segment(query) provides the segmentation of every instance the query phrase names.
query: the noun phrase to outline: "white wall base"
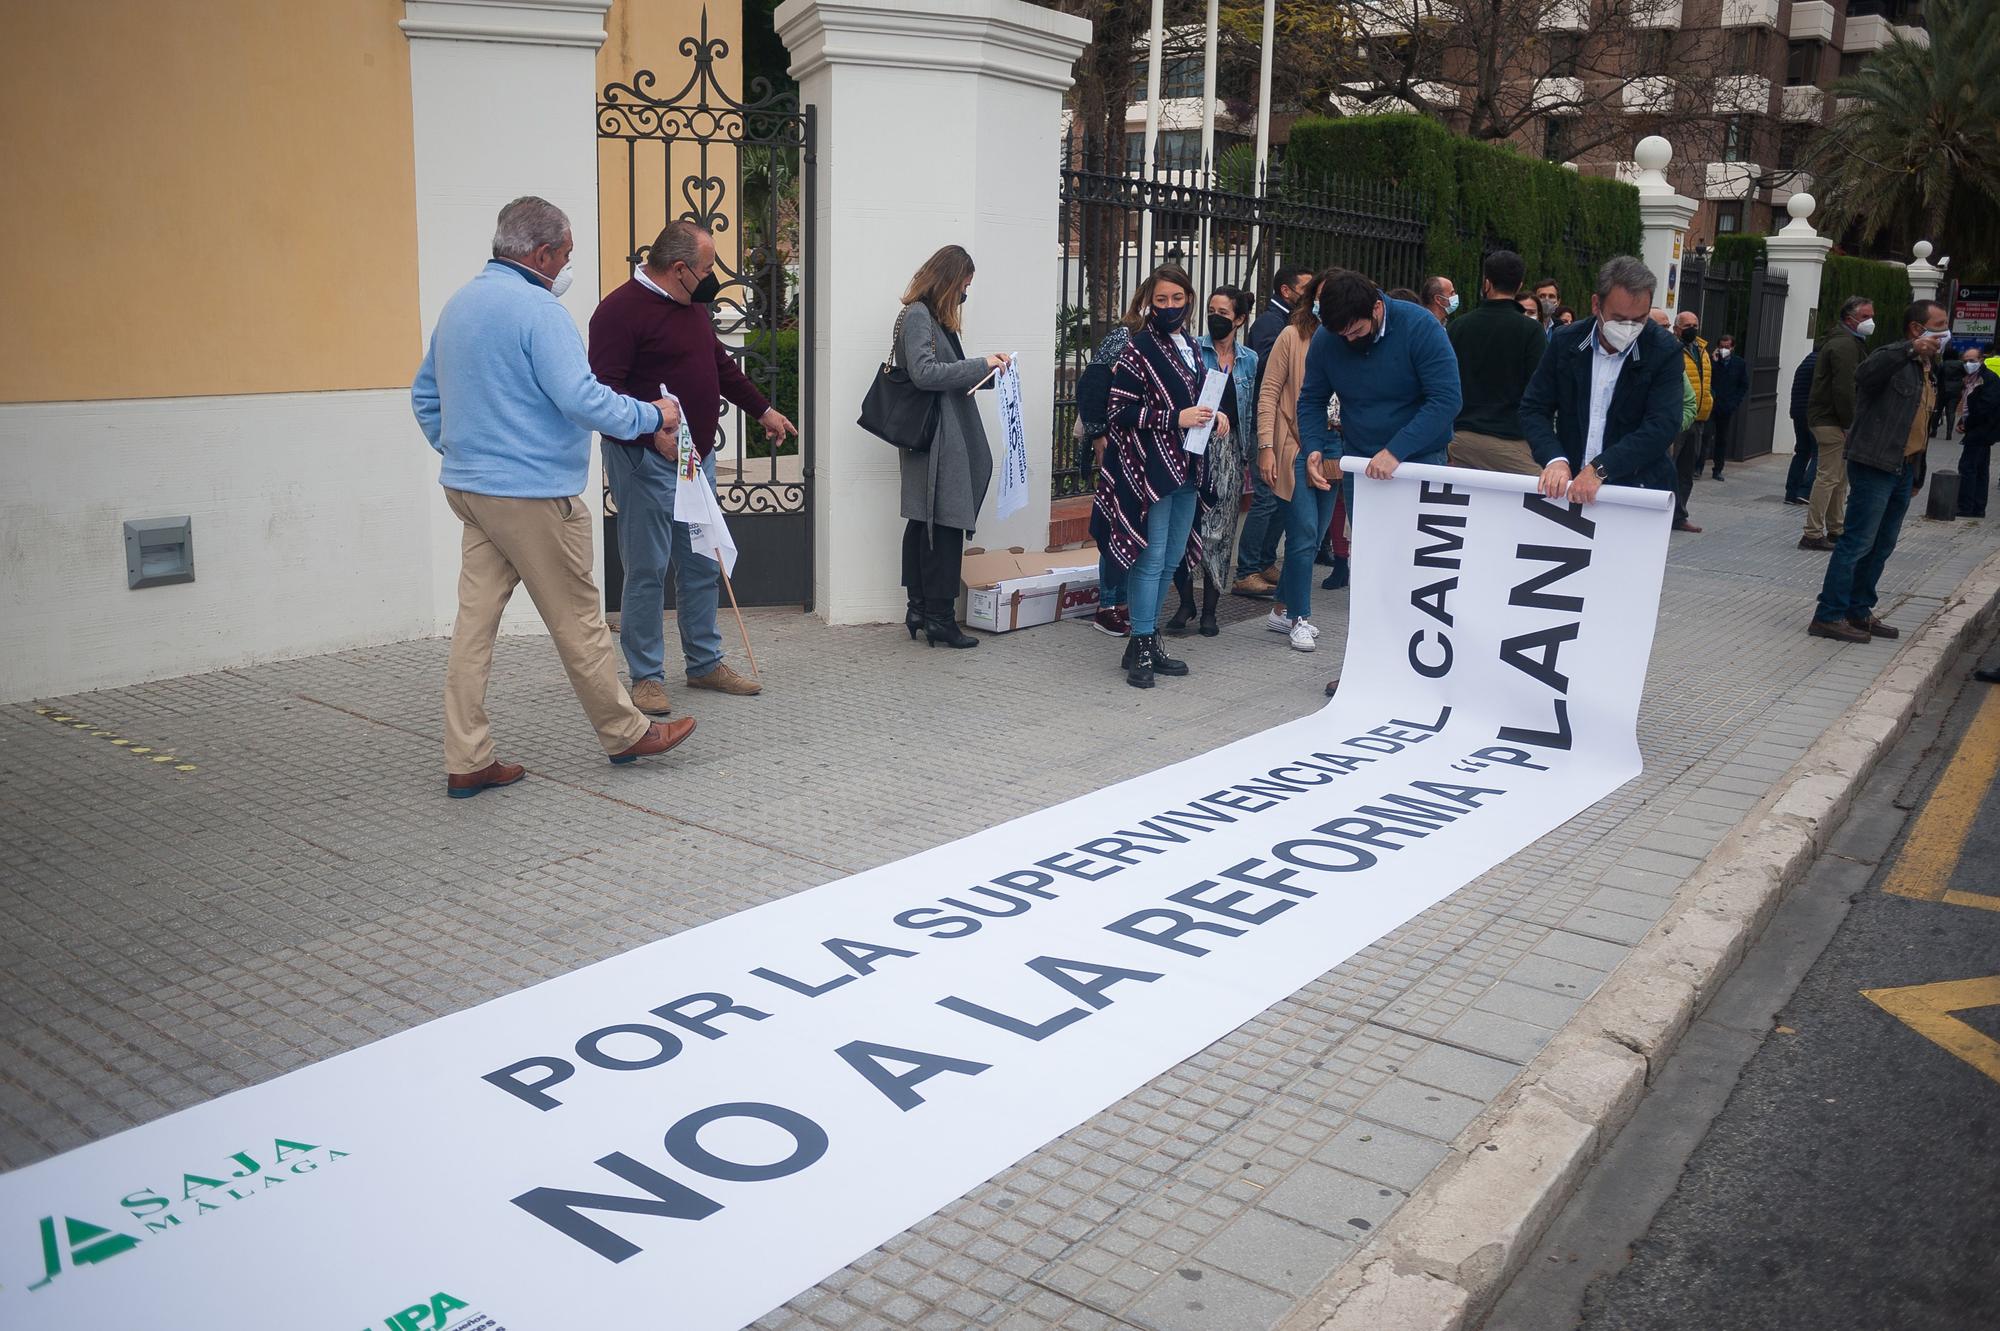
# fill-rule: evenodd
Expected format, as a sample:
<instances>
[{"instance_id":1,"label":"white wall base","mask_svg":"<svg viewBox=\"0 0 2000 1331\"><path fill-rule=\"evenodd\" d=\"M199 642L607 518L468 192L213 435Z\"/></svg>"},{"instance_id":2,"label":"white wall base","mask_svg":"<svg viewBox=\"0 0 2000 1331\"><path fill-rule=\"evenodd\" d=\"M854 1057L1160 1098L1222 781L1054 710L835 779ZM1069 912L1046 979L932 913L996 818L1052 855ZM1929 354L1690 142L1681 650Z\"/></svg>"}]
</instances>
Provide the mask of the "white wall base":
<instances>
[{"instance_id":1,"label":"white wall base","mask_svg":"<svg viewBox=\"0 0 2000 1331\"><path fill-rule=\"evenodd\" d=\"M0 405L0 702L63 694L432 634L439 621L431 584L438 462L413 422L406 390ZM121 524L128 519L191 516L196 581L129 590Z\"/></svg>"}]
</instances>

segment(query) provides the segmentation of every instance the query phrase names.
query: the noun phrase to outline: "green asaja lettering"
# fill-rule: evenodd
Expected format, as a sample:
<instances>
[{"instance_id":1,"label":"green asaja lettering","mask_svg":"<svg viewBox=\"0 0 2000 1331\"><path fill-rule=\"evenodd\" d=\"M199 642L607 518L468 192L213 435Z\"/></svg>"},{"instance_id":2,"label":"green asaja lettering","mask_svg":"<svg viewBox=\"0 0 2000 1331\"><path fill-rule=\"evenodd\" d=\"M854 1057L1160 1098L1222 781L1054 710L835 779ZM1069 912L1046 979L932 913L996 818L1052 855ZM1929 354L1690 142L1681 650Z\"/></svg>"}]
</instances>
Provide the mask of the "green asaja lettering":
<instances>
[{"instance_id":1,"label":"green asaja lettering","mask_svg":"<svg viewBox=\"0 0 2000 1331\"><path fill-rule=\"evenodd\" d=\"M137 1247L140 1240L129 1235L70 1217L64 1217L61 1233L66 1243L58 1241L58 1231L54 1217L44 1217L40 1223L45 1272L44 1278L29 1289L41 1289L66 1269L102 1262Z\"/></svg>"},{"instance_id":2,"label":"green asaja lettering","mask_svg":"<svg viewBox=\"0 0 2000 1331\"><path fill-rule=\"evenodd\" d=\"M468 1304L445 1292L438 1292L426 1303L414 1304L386 1318L383 1325L389 1331L442 1331L451 1312L466 1308Z\"/></svg>"}]
</instances>

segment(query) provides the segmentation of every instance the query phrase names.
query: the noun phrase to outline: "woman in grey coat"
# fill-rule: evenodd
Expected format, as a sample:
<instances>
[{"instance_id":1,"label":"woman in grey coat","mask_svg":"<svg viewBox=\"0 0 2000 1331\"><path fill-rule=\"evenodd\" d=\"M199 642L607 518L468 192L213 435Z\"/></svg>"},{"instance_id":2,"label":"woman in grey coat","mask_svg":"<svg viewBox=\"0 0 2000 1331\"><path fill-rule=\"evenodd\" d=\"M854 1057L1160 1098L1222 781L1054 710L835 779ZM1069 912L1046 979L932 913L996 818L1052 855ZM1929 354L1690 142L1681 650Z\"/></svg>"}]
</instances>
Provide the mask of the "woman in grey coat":
<instances>
[{"instance_id":1,"label":"woman in grey coat","mask_svg":"<svg viewBox=\"0 0 2000 1331\"><path fill-rule=\"evenodd\" d=\"M999 354L967 359L959 339L961 311L975 271L965 249L952 244L937 251L917 271L904 294L895 350L914 387L941 395L937 431L927 452L901 452L901 512L907 521L903 544L902 579L909 599L905 622L913 641L921 628L929 644L969 649L978 643L956 624L955 610L965 538L972 533L992 476L993 461L978 407L969 391L1009 359Z\"/></svg>"}]
</instances>

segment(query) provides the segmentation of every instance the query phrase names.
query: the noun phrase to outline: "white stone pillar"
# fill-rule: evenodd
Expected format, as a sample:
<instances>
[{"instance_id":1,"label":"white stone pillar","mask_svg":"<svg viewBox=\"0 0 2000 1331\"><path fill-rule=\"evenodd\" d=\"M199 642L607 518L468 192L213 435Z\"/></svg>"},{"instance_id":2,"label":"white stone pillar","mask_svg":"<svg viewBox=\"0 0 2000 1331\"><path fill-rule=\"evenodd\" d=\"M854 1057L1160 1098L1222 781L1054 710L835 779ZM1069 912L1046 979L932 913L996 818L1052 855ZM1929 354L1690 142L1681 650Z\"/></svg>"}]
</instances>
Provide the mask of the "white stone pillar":
<instances>
[{"instance_id":1,"label":"white stone pillar","mask_svg":"<svg viewBox=\"0 0 2000 1331\"><path fill-rule=\"evenodd\" d=\"M529 194L544 197L568 213L573 231L576 280L562 302L583 327L598 296L597 152L595 132L596 58L611 0L405 0L402 27L410 47L420 313L426 346L444 303L488 261L497 212L510 199ZM461 527L439 495L433 511L432 572L437 629L448 630L456 611ZM502 625L511 630L535 630L541 623L527 596L517 594ZM601 509L600 464L594 442L585 497L595 512ZM601 588L604 550L598 540L594 567Z\"/></svg>"},{"instance_id":2,"label":"white stone pillar","mask_svg":"<svg viewBox=\"0 0 2000 1331\"><path fill-rule=\"evenodd\" d=\"M1907 265L1913 300L1935 300L1944 276L1944 270L1928 262L1933 246L1928 240L1919 240L1913 247L1914 261ZM1878 320L1887 312L1878 311Z\"/></svg>"},{"instance_id":3,"label":"white stone pillar","mask_svg":"<svg viewBox=\"0 0 2000 1331\"><path fill-rule=\"evenodd\" d=\"M1699 203L1676 192L1663 175L1673 153L1668 140L1656 135L1643 138L1636 146L1634 156L1638 170L1634 183L1639 191L1642 228L1641 259L1660 281L1655 303L1671 312L1678 309L1681 261L1688 229Z\"/></svg>"},{"instance_id":4,"label":"white stone pillar","mask_svg":"<svg viewBox=\"0 0 2000 1331\"><path fill-rule=\"evenodd\" d=\"M1816 233L1808 220L1817 203L1810 194L1794 193L1785 205L1793 221L1766 240L1767 271L1786 274L1788 282L1779 352L1778 412L1774 422L1771 452L1789 455L1795 449L1787 411L1793 374L1814 346L1814 332L1823 266L1833 241Z\"/></svg>"},{"instance_id":5,"label":"white stone pillar","mask_svg":"<svg viewBox=\"0 0 2000 1331\"><path fill-rule=\"evenodd\" d=\"M830 623L880 622L902 616L898 451L856 425L861 399L888 347L900 296L914 270L941 245L961 243L978 265L963 334L966 354L1019 353L1029 460L1029 503L1005 522L994 519L990 492L974 541L987 547L1046 548L1049 515L1059 238L1057 233L1061 98L1090 31L1089 22L1017 0L934 0L920 8L901 0L787 0L775 15L805 102L818 108L816 251L808 260L814 318L816 452L814 484L815 606ZM991 392L979 393L983 415L998 470L1005 446Z\"/></svg>"}]
</instances>

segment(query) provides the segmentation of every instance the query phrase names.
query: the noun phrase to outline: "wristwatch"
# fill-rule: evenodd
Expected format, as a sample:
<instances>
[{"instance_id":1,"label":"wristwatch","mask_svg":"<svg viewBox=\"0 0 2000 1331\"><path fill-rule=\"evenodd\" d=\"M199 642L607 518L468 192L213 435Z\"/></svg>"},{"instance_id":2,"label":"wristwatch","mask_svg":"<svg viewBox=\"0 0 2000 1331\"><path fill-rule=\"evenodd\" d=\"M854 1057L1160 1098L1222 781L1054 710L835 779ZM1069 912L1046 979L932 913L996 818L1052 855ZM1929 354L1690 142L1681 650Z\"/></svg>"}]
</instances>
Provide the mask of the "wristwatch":
<instances>
[{"instance_id":1,"label":"wristwatch","mask_svg":"<svg viewBox=\"0 0 2000 1331\"><path fill-rule=\"evenodd\" d=\"M1589 465L1591 469L1595 472L1601 481L1608 480L1608 475L1606 469L1600 459L1594 459Z\"/></svg>"}]
</instances>

